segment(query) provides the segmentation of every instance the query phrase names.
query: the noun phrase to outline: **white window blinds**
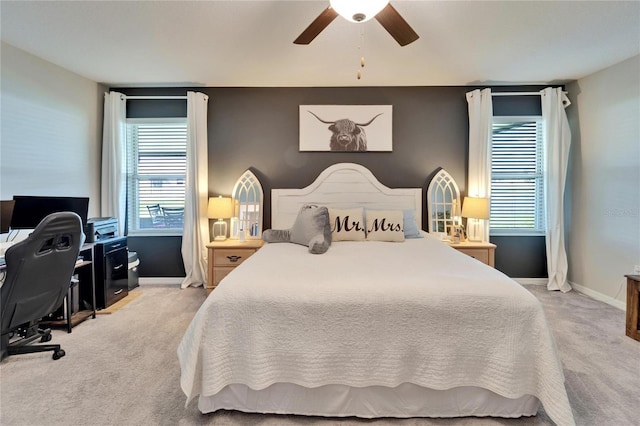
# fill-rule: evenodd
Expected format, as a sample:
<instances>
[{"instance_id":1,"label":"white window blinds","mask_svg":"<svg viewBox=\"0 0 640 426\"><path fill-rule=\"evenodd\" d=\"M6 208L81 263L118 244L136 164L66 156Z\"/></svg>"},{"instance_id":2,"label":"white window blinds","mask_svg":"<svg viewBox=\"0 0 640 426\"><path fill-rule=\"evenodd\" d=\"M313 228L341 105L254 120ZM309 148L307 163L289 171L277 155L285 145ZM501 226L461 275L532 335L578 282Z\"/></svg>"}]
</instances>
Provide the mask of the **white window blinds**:
<instances>
[{"instance_id":1,"label":"white window blinds","mask_svg":"<svg viewBox=\"0 0 640 426\"><path fill-rule=\"evenodd\" d=\"M490 226L492 235L539 234L544 233L544 193L542 128L541 117L494 117L491 158L491 207Z\"/></svg>"},{"instance_id":2,"label":"white window blinds","mask_svg":"<svg viewBox=\"0 0 640 426\"><path fill-rule=\"evenodd\" d=\"M187 131L186 118L177 119L127 119L127 145L128 149L127 164L128 173L127 180L127 212L129 233L141 230L166 230L181 231L183 222L185 190L186 162L186 145Z\"/></svg>"}]
</instances>

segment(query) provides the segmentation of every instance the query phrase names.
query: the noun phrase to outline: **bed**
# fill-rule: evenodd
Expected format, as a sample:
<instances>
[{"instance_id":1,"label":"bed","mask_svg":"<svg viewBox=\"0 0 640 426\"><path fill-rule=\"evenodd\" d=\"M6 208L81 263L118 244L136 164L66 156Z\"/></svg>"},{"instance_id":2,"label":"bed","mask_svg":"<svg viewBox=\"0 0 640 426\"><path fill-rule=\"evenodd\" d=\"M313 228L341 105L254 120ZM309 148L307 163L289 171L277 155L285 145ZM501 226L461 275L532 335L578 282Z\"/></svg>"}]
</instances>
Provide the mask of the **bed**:
<instances>
[{"instance_id":1,"label":"bed","mask_svg":"<svg viewBox=\"0 0 640 426\"><path fill-rule=\"evenodd\" d=\"M575 424L564 385L563 371L552 334L539 301L515 281L421 231L418 238L408 238L401 242L373 241L334 241L325 254L311 255L303 245L269 243L227 275L197 311L178 348L181 371L181 386L188 402L198 396L198 407L204 414L222 409L250 412L345 417L452 417L475 416L517 417L536 415L541 405L557 425ZM356 164L342 163L326 168L308 188L272 190L272 228L289 228L303 205L314 204L336 209L366 207L366 211L389 210L413 211L416 223L421 224L422 189L390 189L379 182L368 169Z\"/></svg>"}]
</instances>

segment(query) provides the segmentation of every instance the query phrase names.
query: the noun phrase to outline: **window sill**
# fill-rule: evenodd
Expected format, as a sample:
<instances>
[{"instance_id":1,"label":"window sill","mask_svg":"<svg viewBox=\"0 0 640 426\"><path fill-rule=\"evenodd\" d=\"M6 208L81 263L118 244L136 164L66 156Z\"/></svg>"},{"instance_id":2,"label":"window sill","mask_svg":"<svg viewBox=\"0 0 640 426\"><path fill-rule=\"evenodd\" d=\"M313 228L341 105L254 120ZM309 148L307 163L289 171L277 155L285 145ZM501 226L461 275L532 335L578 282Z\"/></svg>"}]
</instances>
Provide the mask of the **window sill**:
<instances>
[{"instance_id":1,"label":"window sill","mask_svg":"<svg viewBox=\"0 0 640 426\"><path fill-rule=\"evenodd\" d=\"M489 236L492 237L545 237L545 231L514 231L494 232L490 230Z\"/></svg>"},{"instance_id":2,"label":"window sill","mask_svg":"<svg viewBox=\"0 0 640 426\"><path fill-rule=\"evenodd\" d=\"M174 229L161 230L157 229L149 230L143 230L129 231L127 236L136 237L162 237L177 236L181 237L183 234L182 230Z\"/></svg>"}]
</instances>

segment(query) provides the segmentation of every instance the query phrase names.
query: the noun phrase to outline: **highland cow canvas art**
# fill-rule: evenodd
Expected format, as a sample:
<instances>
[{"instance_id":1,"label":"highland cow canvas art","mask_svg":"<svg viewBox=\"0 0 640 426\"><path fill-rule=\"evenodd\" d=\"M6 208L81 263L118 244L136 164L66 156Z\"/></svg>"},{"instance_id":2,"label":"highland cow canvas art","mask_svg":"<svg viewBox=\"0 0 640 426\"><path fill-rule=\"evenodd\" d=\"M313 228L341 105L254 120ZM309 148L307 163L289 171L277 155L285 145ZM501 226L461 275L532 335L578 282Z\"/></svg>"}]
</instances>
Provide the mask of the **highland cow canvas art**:
<instances>
[{"instance_id":1,"label":"highland cow canvas art","mask_svg":"<svg viewBox=\"0 0 640 426\"><path fill-rule=\"evenodd\" d=\"M392 151L392 105L300 105L300 151L360 152L375 151Z\"/></svg>"}]
</instances>

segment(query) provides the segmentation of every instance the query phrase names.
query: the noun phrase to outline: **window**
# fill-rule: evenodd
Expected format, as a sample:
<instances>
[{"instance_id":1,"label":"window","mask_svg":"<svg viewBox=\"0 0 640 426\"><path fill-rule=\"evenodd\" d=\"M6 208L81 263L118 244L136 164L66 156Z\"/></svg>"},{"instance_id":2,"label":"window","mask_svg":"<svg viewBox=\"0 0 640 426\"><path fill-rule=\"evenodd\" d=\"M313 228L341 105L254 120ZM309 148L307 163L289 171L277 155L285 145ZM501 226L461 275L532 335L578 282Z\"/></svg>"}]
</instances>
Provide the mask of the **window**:
<instances>
[{"instance_id":1,"label":"window","mask_svg":"<svg viewBox=\"0 0 640 426\"><path fill-rule=\"evenodd\" d=\"M493 124L491 155L491 205L490 226L492 235L535 235L544 234L545 227L544 204L544 185L543 172L544 164L542 136L542 118L538 116L530 117L520 116L516 117L494 117Z\"/></svg>"},{"instance_id":2,"label":"window","mask_svg":"<svg viewBox=\"0 0 640 426\"><path fill-rule=\"evenodd\" d=\"M181 233L183 225L185 197L187 124L185 118L165 119L127 119L127 225L129 234L154 233Z\"/></svg>"}]
</instances>

